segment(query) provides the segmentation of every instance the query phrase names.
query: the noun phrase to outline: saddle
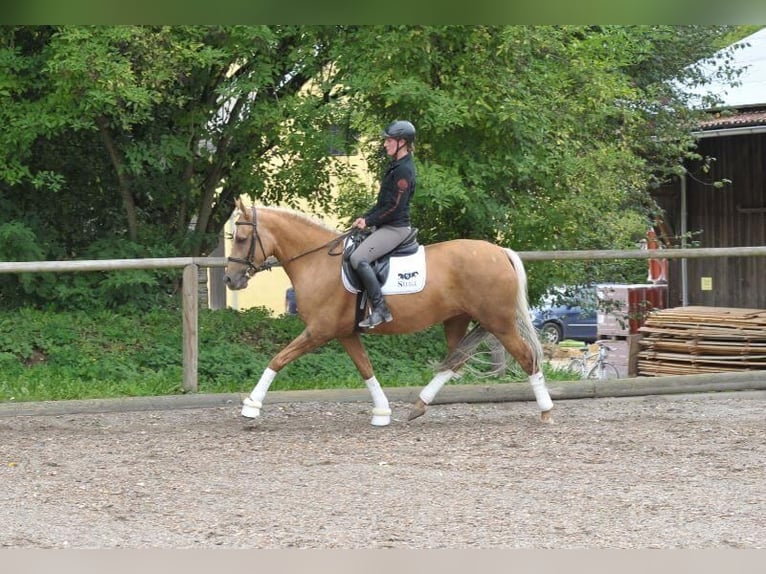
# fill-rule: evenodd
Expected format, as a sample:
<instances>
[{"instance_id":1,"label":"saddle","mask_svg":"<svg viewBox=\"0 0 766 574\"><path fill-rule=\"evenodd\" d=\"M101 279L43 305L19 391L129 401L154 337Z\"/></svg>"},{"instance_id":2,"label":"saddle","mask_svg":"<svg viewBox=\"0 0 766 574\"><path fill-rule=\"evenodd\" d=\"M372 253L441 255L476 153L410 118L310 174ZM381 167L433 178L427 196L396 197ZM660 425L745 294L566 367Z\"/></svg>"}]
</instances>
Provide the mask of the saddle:
<instances>
[{"instance_id":1,"label":"saddle","mask_svg":"<svg viewBox=\"0 0 766 574\"><path fill-rule=\"evenodd\" d=\"M390 275L392 258L400 258L417 254L422 248L417 239L418 228L413 228L404 240L395 249L370 264L383 290L384 295L392 292L386 293L387 281ZM350 256L370 233L360 232L350 235L344 243L342 271L344 286L350 291L358 293L364 291L364 286L350 264ZM400 279L408 281L420 274L420 270L413 268L412 270L402 272Z\"/></svg>"}]
</instances>

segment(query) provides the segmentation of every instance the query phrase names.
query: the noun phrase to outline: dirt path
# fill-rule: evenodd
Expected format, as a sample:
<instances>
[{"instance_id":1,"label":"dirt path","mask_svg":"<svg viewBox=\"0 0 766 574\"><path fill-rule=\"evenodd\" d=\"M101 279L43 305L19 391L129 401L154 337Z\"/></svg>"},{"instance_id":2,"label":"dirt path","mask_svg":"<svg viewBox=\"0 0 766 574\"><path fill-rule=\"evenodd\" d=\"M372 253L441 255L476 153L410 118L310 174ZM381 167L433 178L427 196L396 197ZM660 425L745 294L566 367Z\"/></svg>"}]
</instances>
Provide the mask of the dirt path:
<instances>
[{"instance_id":1,"label":"dirt path","mask_svg":"<svg viewBox=\"0 0 766 574\"><path fill-rule=\"evenodd\" d=\"M53 548L235 547L240 548L649 548L766 547L766 440L766 391L707 395L679 395L625 399L583 399L557 402L556 425L540 426L533 403L459 404L433 406L424 418L404 423L408 405L394 402L394 423L384 430L370 427L367 403L266 404L263 417L255 423L241 420L235 407L100 414L0 418L0 547Z\"/></svg>"}]
</instances>

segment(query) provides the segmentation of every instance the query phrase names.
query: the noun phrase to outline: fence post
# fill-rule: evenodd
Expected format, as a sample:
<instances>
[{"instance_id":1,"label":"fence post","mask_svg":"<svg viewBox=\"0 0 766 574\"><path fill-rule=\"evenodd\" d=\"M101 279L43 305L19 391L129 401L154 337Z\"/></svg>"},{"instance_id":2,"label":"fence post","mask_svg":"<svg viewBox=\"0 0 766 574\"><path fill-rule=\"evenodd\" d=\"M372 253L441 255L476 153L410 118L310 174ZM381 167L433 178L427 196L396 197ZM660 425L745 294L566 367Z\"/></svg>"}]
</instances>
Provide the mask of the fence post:
<instances>
[{"instance_id":1,"label":"fence post","mask_svg":"<svg viewBox=\"0 0 766 574\"><path fill-rule=\"evenodd\" d=\"M198 303L199 299L198 280L199 266L195 264L190 264L184 267L182 280L183 308L183 389L187 392L196 392L198 388Z\"/></svg>"}]
</instances>

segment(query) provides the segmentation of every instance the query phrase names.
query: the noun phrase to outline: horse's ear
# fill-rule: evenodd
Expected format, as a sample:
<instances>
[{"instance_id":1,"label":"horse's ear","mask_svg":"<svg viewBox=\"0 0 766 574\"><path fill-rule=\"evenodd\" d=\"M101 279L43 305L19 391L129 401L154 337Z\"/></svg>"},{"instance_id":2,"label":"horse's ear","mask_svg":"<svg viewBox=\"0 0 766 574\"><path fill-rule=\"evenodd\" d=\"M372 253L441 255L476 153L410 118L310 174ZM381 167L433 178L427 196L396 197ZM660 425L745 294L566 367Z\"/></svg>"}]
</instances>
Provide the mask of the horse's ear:
<instances>
[{"instance_id":1,"label":"horse's ear","mask_svg":"<svg viewBox=\"0 0 766 574\"><path fill-rule=\"evenodd\" d=\"M244 204L238 196L235 200L235 207L239 212L242 219L249 222L250 215Z\"/></svg>"}]
</instances>

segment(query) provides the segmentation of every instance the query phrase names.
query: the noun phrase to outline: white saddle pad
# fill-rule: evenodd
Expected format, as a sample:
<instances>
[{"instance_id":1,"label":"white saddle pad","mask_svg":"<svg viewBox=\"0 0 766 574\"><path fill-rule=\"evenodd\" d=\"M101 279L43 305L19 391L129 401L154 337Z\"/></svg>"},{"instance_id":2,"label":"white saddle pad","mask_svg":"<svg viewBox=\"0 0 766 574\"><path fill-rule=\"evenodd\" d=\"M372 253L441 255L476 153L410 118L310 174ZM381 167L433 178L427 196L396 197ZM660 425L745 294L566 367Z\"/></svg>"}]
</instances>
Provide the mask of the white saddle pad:
<instances>
[{"instance_id":1,"label":"white saddle pad","mask_svg":"<svg viewBox=\"0 0 766 574\"><path fill-rule=\"evenodd\" d=\"M426 277L425 247L421 245L416 252L410 255L391 257L389 265L389 273L386 281L382 288L383 295L408 294L417 293L425 287ZM348 280L346 273L342 270L341 274L344 287L351 293L359 293Z\"/></svg>"}]
</instances>

